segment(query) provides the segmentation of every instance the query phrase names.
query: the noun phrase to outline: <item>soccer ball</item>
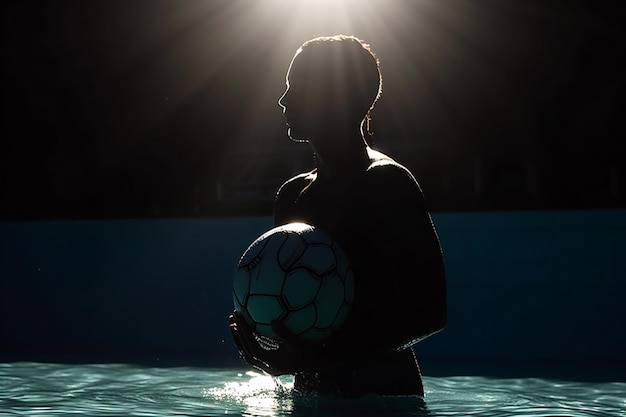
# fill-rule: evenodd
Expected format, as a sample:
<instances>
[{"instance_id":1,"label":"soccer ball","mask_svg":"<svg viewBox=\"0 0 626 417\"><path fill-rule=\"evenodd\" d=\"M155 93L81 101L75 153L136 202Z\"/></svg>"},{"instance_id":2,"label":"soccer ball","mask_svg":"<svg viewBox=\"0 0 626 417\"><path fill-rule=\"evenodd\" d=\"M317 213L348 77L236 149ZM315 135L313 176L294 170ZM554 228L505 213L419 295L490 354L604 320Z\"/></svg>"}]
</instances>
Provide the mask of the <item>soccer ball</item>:
<instances>
[{"instance_id":1,"label":"soccer ball","mask_svg":"<svg viewBox=\"0 0 626 417\"><path fill-rule=\"evenodd\" d=\"M274 320L278 320L299 337L311 341L323 340L339 329L347 317L353 301L354 288L353 275L345 254L332 237L312 226L302 223L290 223L270 230L255 240L242 255L235 272L233 296L235 308L257 334L279 340L269 324Z\"/></svg>"}]
</instances>

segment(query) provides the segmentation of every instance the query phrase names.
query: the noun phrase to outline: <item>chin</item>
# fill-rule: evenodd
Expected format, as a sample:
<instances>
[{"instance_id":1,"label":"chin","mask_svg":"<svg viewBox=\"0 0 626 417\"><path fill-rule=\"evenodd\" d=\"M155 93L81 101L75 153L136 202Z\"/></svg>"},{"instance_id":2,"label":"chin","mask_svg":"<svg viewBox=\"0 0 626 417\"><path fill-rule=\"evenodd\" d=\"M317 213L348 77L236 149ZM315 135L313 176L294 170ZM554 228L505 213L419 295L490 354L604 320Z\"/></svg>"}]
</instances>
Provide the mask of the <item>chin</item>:
<instances>
[{"instance_id":1,"label":"chin","mask_svg":"<svg viewBox=\"0 0 626 417\"><path fill-rule=\"evenodd\" d=\"M297 133L299 132L292 130L294 129L290 127L287 132L290 139L295 142L308 142L308 140L303 138L302 136Z\"/></svg>"}]
</instances>

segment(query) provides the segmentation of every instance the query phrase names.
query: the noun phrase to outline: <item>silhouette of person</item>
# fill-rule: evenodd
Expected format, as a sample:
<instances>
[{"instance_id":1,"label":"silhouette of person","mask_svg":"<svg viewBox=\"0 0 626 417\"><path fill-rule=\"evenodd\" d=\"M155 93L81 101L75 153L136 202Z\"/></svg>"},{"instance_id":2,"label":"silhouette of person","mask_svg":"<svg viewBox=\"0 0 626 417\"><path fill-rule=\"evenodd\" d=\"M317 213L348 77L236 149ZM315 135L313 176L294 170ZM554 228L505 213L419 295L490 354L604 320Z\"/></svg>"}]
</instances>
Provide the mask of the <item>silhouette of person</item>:
<instances>
[{"instance_id":1,"label":"silhouette of person","mask_svg":"<svg viewBox=\"0 0 626 417\"><path fill-rule=\"evenodd\" d=\"M339 35L312 39L298 49L290 65L286 80L287 87L279 102L287 121L289 137L294 141L310 143L314 152L316 168L291 178L280 187L275 202L274 222L276 226L292 222L305 222L329 233L344 250L352 266L355 282L354 302L346 323L331 337L321 343L303 342L278 323L271 325L282 340L272 346L262 343L235 311L230 317L231 332L244 361L272 375L295 374L294 389L321 392L339 396L386 395L424 395L419 367L411 346L426 337L443 329L446 323L446 288L443 258L440 244L420 187L408 169L368 145L370 113L383 90L378 60L367 45L356 37Z\"/></svg>"}]
</instances>

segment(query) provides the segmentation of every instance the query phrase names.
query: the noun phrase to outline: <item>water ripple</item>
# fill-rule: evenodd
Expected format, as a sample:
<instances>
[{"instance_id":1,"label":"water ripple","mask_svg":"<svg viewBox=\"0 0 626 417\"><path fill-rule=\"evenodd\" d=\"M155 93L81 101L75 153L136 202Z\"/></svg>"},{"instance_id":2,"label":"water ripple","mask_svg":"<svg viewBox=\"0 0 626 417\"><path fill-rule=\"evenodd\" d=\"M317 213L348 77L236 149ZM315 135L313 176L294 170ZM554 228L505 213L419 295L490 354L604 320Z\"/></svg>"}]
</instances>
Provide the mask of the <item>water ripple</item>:
<instances>
[{"instance_id":1,"label":"water ripple","mask_svg":"<svg viewBox=\"0 0 626 417\"><path fill-rule=\"evenodd\" d=\"M402 417L417 416L477 416L484 417L521 416L626 417L626 382L584 382L558 381L538 378L500 379L477 376L434 378L425 377L426 400L416 397L380 397L374 396L358 399L340 400L314 395L305 395L293 391L292 379L286 378L276 381L264 375L239 369L155 368L116 364L69 365L33 363L0 363L0 415L27 416L87 415L94 416L214 416L221 415L250 416L329 417L353 415Z\"/></svg>"}]
</instances>

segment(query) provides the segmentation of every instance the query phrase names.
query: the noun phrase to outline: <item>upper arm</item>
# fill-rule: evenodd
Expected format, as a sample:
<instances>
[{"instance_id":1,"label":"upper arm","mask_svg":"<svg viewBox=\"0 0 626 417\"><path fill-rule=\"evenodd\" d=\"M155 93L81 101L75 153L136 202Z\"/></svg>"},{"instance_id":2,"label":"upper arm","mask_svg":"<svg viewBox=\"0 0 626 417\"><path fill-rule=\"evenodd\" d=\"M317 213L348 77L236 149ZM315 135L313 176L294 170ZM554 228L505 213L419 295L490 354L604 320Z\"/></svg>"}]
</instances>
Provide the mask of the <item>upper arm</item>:
<instances>
[{"instance_id":1,"label":"upper arm","mask_svg":"<svg viewBox=\"0 0 626 417\"><path fill-rule=\"evenodd\" d=\"M446 298L445 269L440 241L422 191L414 177L402 167L385 166L380 173L386 181L380 181L373 189L377 192L379 199L372 197L372 204L385 204L388 208L378 207L381 214L379 228L372 224L372 228L377 234L377 239L372 240L372 244L376 246L375 251L384 262L374 264L381 268L379 275L394 274L397 291L396 306L402 305L407 308L407 314L415 314L423 323L424 334L441 329L446 322ZM420 302L408 303L406 297L412 297ZM387 188L381 185L386 182Z\"/></svg>"},{"instance_id":2,"label":"upper arm","mask_svg":"<svg viewBox=\"0 0 626 417\"><path fill-rule=\"evenodd\" d=\"M428 211L422 191L416 180L409 170L401 165L392 161L372 166L368 173L370 176L368 183L370 194L369 198L374 210L379 213L386 213L389 217L389 223L405 223L410 224L418 219L428 215Z\"/></svg>"}]
</instances>

